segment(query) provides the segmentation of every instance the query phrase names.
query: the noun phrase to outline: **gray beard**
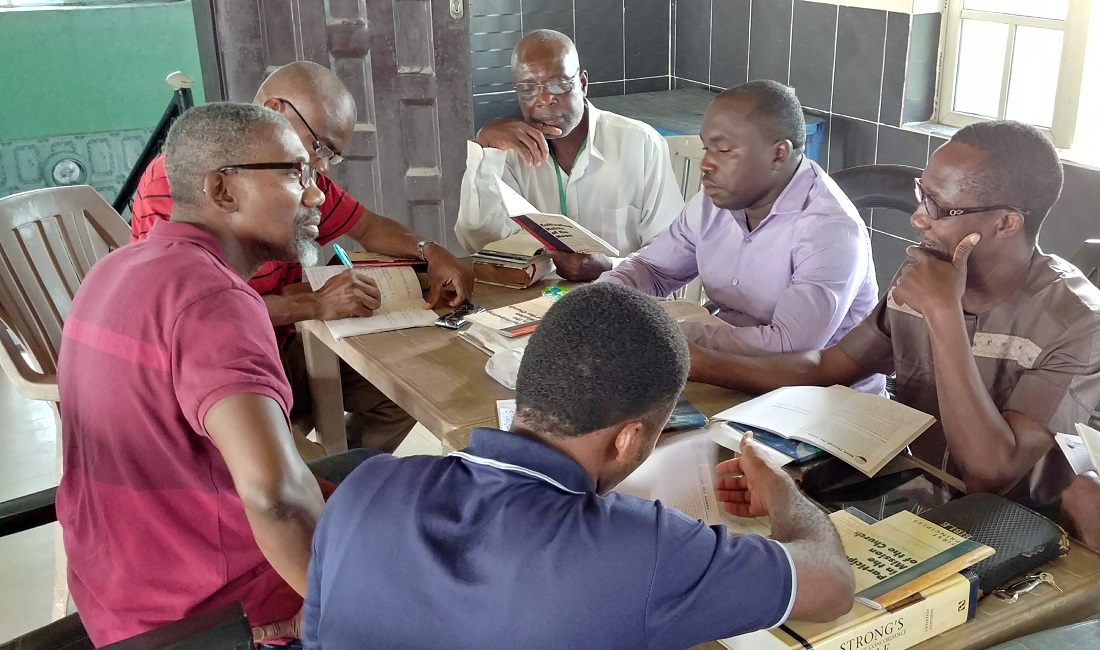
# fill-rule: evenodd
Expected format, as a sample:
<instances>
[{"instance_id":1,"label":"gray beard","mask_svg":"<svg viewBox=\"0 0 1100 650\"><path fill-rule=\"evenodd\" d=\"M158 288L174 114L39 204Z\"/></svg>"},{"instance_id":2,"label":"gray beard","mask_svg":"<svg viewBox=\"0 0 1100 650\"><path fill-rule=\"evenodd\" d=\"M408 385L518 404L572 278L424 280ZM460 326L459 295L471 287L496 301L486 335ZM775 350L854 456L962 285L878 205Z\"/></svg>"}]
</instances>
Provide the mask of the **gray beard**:
<instances>
[{"instance_id":1,"label":"gray beard","mask_svg":"<svg viewBox=\"0 0 1100 650\"><path fill-rule=\"evenodd\" d=\"M311 267L316 265L319 261L320 247L314 240L308 238L300 237L295 239L295 254L300 264L305 267Z\"/></svg>"}]
</instances>

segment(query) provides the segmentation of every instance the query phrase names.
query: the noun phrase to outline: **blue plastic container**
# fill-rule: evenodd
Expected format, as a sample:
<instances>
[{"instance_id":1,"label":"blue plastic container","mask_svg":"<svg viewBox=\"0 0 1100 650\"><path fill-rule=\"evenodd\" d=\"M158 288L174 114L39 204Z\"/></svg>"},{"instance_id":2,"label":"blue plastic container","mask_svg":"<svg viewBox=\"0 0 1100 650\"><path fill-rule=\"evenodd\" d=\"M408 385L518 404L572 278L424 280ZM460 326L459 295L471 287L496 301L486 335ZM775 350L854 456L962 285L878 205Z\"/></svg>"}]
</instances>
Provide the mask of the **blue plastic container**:
<instances>
[{"instance_id":1,"label":"blue plastic container","mask_svg":"<svg viewBox=\"0 0 1100 650\"><path fill-rule=\"evenodd\" d=\"M824 119L817 117L808 115L805 117L806 125L806 140L805 153L813 160L823 166L823 151L825 140L826 123Z\"/></svg>"}]
</instances>

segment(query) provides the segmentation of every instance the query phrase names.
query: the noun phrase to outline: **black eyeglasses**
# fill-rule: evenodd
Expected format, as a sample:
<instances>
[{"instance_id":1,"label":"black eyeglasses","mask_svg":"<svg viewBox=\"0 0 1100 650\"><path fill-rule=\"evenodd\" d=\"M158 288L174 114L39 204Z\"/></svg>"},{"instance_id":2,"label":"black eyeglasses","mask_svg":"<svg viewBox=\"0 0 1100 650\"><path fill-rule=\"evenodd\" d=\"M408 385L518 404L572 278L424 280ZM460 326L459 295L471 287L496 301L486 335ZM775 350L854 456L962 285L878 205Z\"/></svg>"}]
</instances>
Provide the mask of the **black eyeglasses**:
<instances>
[{"instance_id":1,"label":"black eyeglasses","mask_svg":"<svg viewBox=\"0 0 1100 650\"><path fill-rule=\"evenodd\" d=\"M288 105L296 114L314 139L313 149L317 156L326 161L330 166L334 166L342 162L344 159L341 152L337 151L321 142L319 137L304 118L298 109L289 101L285 99L275 98Z\"/></svg>"},{"instance_id":2,"label":"black eyeglasses","mask_svg":"<svg viewBox=\"0 0 1100 650\"><path fill-rule=\"evenodd\" d=\"M249 163L229 165L221 167L216 171L223 172L234 170L295 170L298 175L298 180L302 188L305 189L315 185L317 177L317 171L307 162L274 162L270 163Z\"/></svg>"},{"instance_id":3,"label":"black eyeglasses","mask_svg":"<svg viewBox=\"0 0 1100 650\"><path fill-rule=\"evenodd\" d=\"M531 82L521 82L513 84L513 87L518 96L525 99L532 99L538 96L543 87L552 95L559 95L566 94L572 91L575 86L574 80L578 74L576 73L569 78L565 80L549 82L545 84L539 84Z\"/></svg>"},{"instance_id":4,"label":"black eyeglasses","mask_svg":"<svg viewBox=\"0 0 1100 650\"><path fill-rule=\"evenodd\" d=\"M920 179L916 178L914 182L914 190L916 198L924 207L930 219L934 221L947 217L951 217L997 210L1007 210L1014 211L1024 216L1030 215L1031 210L1007 205L999 205L965 208L943 208L929 195L925 192Z\"/></svg>"}]
</instances>

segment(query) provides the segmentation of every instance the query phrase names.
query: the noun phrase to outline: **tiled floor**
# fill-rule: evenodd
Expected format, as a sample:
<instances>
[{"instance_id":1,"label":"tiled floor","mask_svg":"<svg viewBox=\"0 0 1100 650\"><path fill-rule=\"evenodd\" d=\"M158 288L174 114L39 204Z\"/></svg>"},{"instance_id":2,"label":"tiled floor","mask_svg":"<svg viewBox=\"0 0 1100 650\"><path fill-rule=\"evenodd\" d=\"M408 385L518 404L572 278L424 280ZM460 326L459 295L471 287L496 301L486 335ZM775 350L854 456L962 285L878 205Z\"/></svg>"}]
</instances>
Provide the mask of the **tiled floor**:
<instances>
[{"instance_id":1,"label":"tiled floor","mask_svg":"<svg viewBox=\"0 0 1100 650\"><path fill-rule=\"evenodd\" d=\"M54 471L56 436L52 411L46 403L27 400L18 394L4 375L0 372L0 502L55 485ZM54 524L0 540L0 643L50 622L54 577ZM441 453L440 441L418 424L395 453L400 456Z\"/></svg>"}]
</instances>

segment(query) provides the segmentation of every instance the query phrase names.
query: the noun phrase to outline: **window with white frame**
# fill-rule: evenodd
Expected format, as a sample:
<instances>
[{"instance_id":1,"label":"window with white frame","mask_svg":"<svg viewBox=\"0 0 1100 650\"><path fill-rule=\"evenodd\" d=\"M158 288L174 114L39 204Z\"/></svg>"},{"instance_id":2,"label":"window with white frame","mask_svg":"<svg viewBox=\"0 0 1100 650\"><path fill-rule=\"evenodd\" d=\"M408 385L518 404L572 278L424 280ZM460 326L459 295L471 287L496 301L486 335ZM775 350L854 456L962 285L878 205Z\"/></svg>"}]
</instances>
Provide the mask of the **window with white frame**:
<instances>
[{"instance_id":1,"label":"window with white frame","mask_svg":"<svg viewBox=\"0 0 1100 650\"><path fill-rule=\"evenodd\" d=\"M939 122L960 127L978 121L990 119L1011 119L1030 123L1048 132L1057 146L1067 148L1073 146L1079 115L1081 89L1093 0L948 0L939 114Z\"/></svg>"}]
</instances>

